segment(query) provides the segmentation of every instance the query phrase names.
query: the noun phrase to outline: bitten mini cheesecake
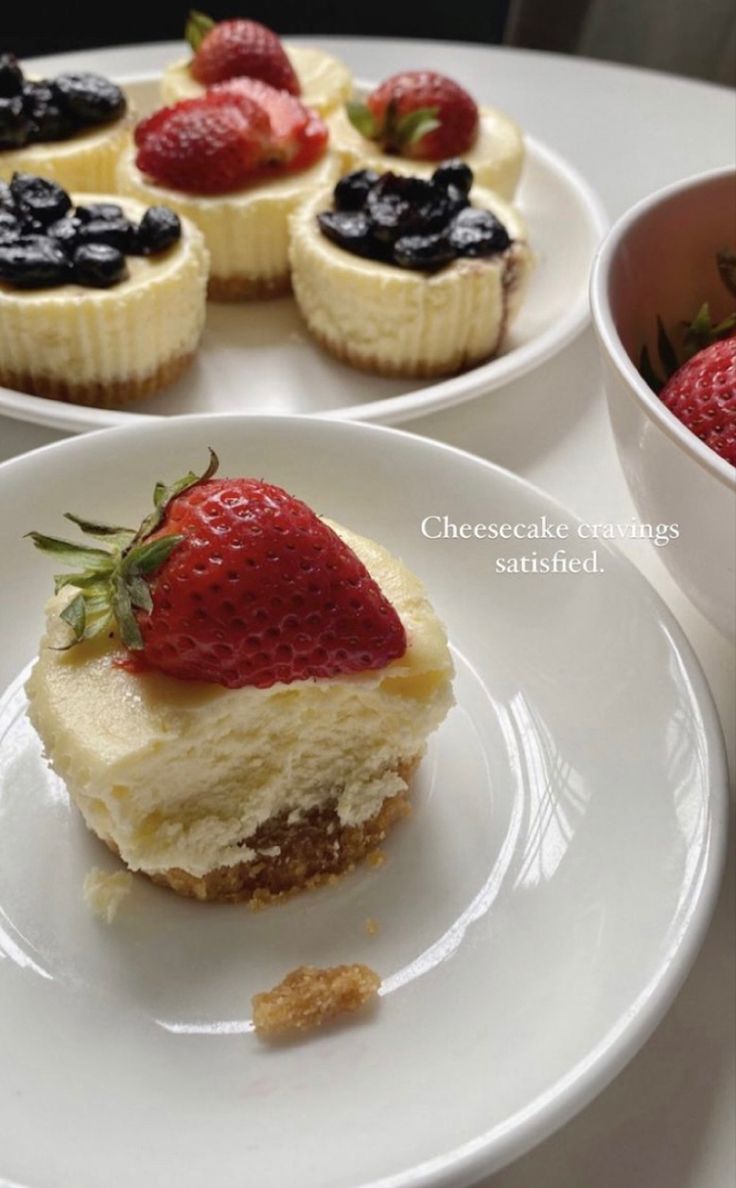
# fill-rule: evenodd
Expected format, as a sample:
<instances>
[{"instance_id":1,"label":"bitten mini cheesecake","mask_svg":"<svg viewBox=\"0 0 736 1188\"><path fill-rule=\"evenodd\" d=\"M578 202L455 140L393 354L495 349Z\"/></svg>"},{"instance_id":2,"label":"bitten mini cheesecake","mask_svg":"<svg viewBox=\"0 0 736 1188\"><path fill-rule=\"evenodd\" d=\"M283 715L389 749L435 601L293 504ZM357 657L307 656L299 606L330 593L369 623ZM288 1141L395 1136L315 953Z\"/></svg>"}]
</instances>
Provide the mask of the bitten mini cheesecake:
<instances>
[{"instance_id":1,"label":"bitten mini cheesecake","mask_svg":"<svg viewBox=\"0 0 736 1188\"><path fill-rule=\"evenodd\" d=\"M209 297L219 301L277 296L290 291L289 244L289 214L311 194L337 178L337 161L327 150L328 131L320 118L297 99L258 80L244 78L212 87L203 98L185 101L159 111L137 126L136 146L123 155L118 172L118 189L148 203L165 203L200 227L210 254Z\"/></svg>"},{"instance_id":2,"label":"bitten mini cheesecake","mask_svg":"<svg viewBox=\"0 0 736 1188\"><path fill-rule=\"evenodd\" d=\"M520 129L507 115L492 107L478 107L473 98L453 80L431 71L408 71L388 79L361 101L350 102L333 113L328 121L333 149L339 157L342 172L365 166L379 173L390 171L429 178L437 162L450 158L461 159L472 169L477 184L494 191L507 201L513 197L520 178L524 157L524 144Z\"/></svg>"},{"instance_id":3,"label":"bitten mini cheesecake","mask_svg":"<svg viewBox=\"0 0 736 1188\"><path fill-rule=\"evenodd\" d=\"M167 208L101 194L70 195L53 181L16 173L9 186L0 182L0 384L17 390L54 399L104 407L133 402L174 381L190 363L197 348L204 322L208 255L200 232Z\"/></svg>"},{"instance_id":4,"label":"bitten mini cheesecake","mask_svg":"<svg viewBox=\"0 0 736 1188\"><path fill-rule=\"evenodd\" d=\"M165 70L161 82L161 97L166 104L202 96L208 86L238 77L253 77L300 97L306 105L325 116L350 98L353 86L351 73L340 60L316 48L283 44L274 32L255 21L236 19L216 23L204 14L191 13L184 33L193 51L193 57L175 62Z\"/></svg>"},{"instance_id":5,"label":"bitten mini cheesecake","mask_svg":"<svg viewBox=\"0 0 736 1188\"><path fill-rule=\"evenodd\" d=\"M375 849L391 825L407 814L410 776L424 752L428 735L440 725L452 702L452 665L444 631L419 580L383 547L320 517L286 491L255 479L214 479L214 463L200 479L191 474L170 488L157 487L156 510L136 532L75 521L103 541L92 581L88 549L79 555L88 575L83 588L73 573L48 606L46 634L28 684L29 712L49 758L89 826L128 866L181 893L203 899L263 899L306 888L341 873ZM58 557L58 544L34 533L34 543ZM64 559L75 564L73 546L67 546Z\"/></svg>"},{"instance_id":6,"label":"bitten mini cheesecake","mask_svg":"<svg viewBox=\"0 0 736 1188\"><path fill-rule=\"evenodd\" d=\"M120 154L128 142L132 123L128 114L126 97L121 88L99 75L88 73L64 73L52 79L28 79L13 55L4 54L0 56L0 180L9 181L15 172L34 173L56 181L68 190L107 192L115 188L115 172Z\"/></svg>"},{"instance_id":7,"label":"bitten mini cheesecake","mask_svg":"<svg viewBox=\"0 0 736 1188\"><path fill-rule=\"evenodd\" d=\"M345 176L335 187L312 197L293 215L291 256L294 293L309 331L326 350L350 365L384 375L426 378L459 372L495 356L519 307L533 261L521 216L493 192L472 186L472 173L464 162L454 161L438 167L430 180L361 170Z\"/></svg>"}]
</instances>

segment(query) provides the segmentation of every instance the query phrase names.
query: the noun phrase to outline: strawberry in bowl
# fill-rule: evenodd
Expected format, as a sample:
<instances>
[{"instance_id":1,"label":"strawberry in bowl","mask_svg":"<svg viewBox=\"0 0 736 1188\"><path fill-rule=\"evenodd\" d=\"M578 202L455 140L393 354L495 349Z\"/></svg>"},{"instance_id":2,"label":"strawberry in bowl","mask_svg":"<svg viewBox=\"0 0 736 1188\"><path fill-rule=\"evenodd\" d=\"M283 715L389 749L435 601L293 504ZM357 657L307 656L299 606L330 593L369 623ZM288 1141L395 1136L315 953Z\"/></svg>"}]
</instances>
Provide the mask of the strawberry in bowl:
<instances>
[{"instance_id":1,"label":"strawberry in bowl","mask_svg":"<svg viewBox=\"0 0 736 1188\"><path fill-rule=\"evenodd\" d=\"M256 20L237 18L217 22L202 12L191 11L186 23L185 35L193 56L171 64L164 72L161 83L161 96L166 105L183 99L199 97L213 84L243 77L258 79L301 98L306 105L324 115L334 110L351 96L353 87L352 76L344 63L321 50L306 46L284 45L276 33Z\"/></svg>"},{"instance_id":2,"label":"strawberry in bowl","mask_svg":"<svg viewBox=\"0 0 736 1188\"><path fill-rule=\"evenodd\" d=\"M204 95L162 108L136 126L134 144L119 162L118 187L123 193L168 205L197 224L204 235L211 258L209 296L216 301L273 296L290 291L288 220L292 211L317 188L335 179L338 162L327 150L328 132L323 120L295 96L258 79L242 78L213 85Z\"/></svg>"},{"instance_id":3,"label":"strawberry in bowl","mask_svg":"<svg viewBox=\"0 0 736 1188\"><path fill-rule=\"evenodd\" d=\"M456 81L429 69L402 72L387 79L368 93L362 101L352 101L329 118L333 146L340 156L344 171L364 165L380 174L389 171L429 177L437 163L445 159L461 159L471 168L479 185L494 190L505 199L513 197L521 172L524 151L521 133L513 121L496 109L478 106L473 97Z\"/></svg>"},{"instance_id":4,"label":"strawberry in bowl","mask_svg":"<svg viewBox=\"0 0 736 1188\"><path fill-rule=\"evenodd\" d=\"M56 594L47 608L46 634L27 686L30 718L87 825L129 866L182 894L208 900L266 899L331 880L375 848L389 827L407 813L410 774L451 704L452 667L445 635L418 579L382 547L322 518L284 489L255 478L216 478L217 461L213 454L206 471L154 489L154 509L135 530L68 516L94 543L30 534L36 546L73 571L56 577Z\"/></svg>"}]
</instances>

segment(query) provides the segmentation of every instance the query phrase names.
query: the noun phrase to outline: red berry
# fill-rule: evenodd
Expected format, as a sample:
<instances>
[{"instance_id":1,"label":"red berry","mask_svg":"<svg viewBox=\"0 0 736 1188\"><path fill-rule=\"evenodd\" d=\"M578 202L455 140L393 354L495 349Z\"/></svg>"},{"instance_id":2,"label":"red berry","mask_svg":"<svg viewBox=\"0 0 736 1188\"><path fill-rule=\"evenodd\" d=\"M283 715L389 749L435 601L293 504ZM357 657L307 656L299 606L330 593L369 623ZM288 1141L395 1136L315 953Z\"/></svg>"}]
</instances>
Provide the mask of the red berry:
<instances>
[{"instance_id":1,"label":"red berry","mask_svg":"<svg viewBox=\"0 0 736 1188\"><path fill-rule=\"evenodd\" d=\"M736 467L736 336L714 343L697 353L674 373L660 393L660 398L681 422L724 459Z\"/></svg>"},{"instance_id":2,"label":"red berry","mask_svg":"<svg viewBox=\"0 0 736 1188\"><path fill-rule=\"evenodd\" d=\"M274 684L378 669L406 652L406 635L398 615L352 550L304 504L280 488L254 479L209 479L190 488L170 502L163 523L149 540L174 533L185 536L151 578L152 611L137 614L146 662L174 678L212 682L229 687L255 686L263 689Z\"/></svg>"},{"instance_id":3,"label":"red berry","mask_svg":"<svg viewBox=\"0 0 736 1188\"><path fill-rule=\"evenodd\" d=\"M244 101L247 105L255 101L267 114L271 127L269 163L285 165L292 171L305 169L323 155L328 139L328 130L321 118L298 99L282 90L278 90L259 80L250 78L239 78L212 87L208 92L209 97L226 98L237 103Z\"/></svg>"},{"instance_id":4,"label":"red berry","mask_svg":"<svg viewBox=\"0 0 736 1188\"><path fill-rule=\"evenodd\" d=\"M271 131L267 115L255 101L235 103L207 96L183 101L159 111L138 125L135 135L138 167L160 184L191 193L216 194L237 190L251 180L267 154Z\"/></svg>"},{"instance_id":5,"label":"red berry","mask_svg":"<svg viewBox=\"0 0 736 1188\"><path fill-rule=\"evenodd\" d=\"M478 134L479 115L477 106L468 92L450 78L431 71L408 71L393 76L382 83L367 97L366 104L377 126L378 139L386 149L416 159L439 160L457 156L466 152L473 146ZM402 133L401 119L421 110L431 111L439 126L415 139Z\"/></svg>"},{"instance_id":6,"label":"red berry","mask_svg":"<svg viewBox=\"0 0 736 1188\"><path fill-rule=\"evenodd\" d=\"M242 76L258 79L298 96L300 89L298 79L278 36L264 25L251 20L235 19L217 23L203 39L191 63L191 73L196 80L205 86Z\"/></svg>"}]
</instances>

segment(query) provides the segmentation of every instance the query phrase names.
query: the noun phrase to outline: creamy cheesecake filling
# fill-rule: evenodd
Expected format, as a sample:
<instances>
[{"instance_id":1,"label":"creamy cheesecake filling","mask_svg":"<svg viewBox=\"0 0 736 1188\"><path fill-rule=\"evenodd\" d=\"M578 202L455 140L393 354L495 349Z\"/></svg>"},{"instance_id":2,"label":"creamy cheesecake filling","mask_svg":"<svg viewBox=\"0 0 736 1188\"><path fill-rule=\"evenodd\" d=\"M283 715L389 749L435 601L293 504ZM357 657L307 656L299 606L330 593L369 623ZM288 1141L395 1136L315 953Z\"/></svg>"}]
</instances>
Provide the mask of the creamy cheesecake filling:
<instances>
[{"instance_id":1,"label":"creamy cheesecake filling","mask_svg":"<svg viewBox=\"0 0 736 1188\"><path fill-rule=\"evenodd\" d=\"M129 142L133 121L130 114L111 124L82 131L64 140L31 144L19 149L0 149L0 180L10 181L15 171L36 174L57 182L67 191L114 192L117 164L121 154Z\"/></svg>"},{"instance_id":2,"label":"creamy cheesecake filling","mask_svg":"<svg viewBox=\"0 0 736 1188\"><path fill-rule=\"evenodd\" d=\"M324 115L349 99L353 86L351 73L341 61L314 47L288 45L284 47L299 80L301 91L300 98L303 103ZM189 67L191 58L186 58L173 63L164 71L161 81L161 95L165 104L172 104L181 100L198 97L204 94L206 88L194 78Z\"/></svg>"},{"instance_id":3,"label":"creamy cheesecake filling","mask_svg":"<svg viewBox=\"0 0 736 1188\"><path fill-rule=\"evenodd\" d=\"M518 184L524 159L524 146L522 134L516 123L503 113L493 108L481 107L478 138L472 148L460 157L473 171L476 184L493 190L504 199L512 199ZM329 117L328 123L333 151L340 157L343 173L359 167L370 167L380 174L391 171L396 173L429 178L438 165L438 161L422 161L396 155L382 154L378 145L362 136L352 124L343 106Z\"/></svg>"},{"instance_id":4,"label":"creamy cheesecake filling","mask_svg":"<svg viewBox=\"0 0 736 1188\"><path fill-rule=\"evenodd\" d=\"M357 825L376 815L384 801L407 790L399 768L407 769L423 752L428 734L440 724L451 704L452 667L445 633L418 579L381 546L333 525L364 563L402 619L410 643L404 656L379 671L256 689L236 689L174 680L156 672L136 676L112 663L120 650L116 640L91 641L65 651L55 650L69 631L58 615L69 593L55 597L49 605L46 635L28 684L29 712L54 769L63 778L92 831L113 844L129 867L155 874L176 867L195 876L257 856L243 843L265 822L286 812L295 823L311 810L332 803L342 824Z\"/></svg>"}]
</instances>

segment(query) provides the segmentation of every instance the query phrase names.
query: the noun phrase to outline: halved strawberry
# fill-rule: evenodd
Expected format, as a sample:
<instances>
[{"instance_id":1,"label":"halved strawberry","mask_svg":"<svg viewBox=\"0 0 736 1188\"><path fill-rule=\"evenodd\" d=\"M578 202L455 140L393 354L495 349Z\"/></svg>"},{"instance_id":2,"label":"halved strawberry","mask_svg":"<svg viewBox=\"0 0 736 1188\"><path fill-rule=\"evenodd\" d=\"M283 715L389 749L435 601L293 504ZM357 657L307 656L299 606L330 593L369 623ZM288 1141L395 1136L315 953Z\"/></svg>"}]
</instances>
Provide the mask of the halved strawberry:
<instances>
[{"instance_id":1,"label":"halved strawberry","mask_svg":"<svg viewBox=\"0 0 736 1188\"><path fill-rule=\"evenodd\" d=\"M282 90L278 90L259 80L250 78L239 78L210 87L207 95L228 98L234 102L257 103L267 113L271 128L271 150L270 159L272 163L285 165L292 171L302 170L314 163L324 152L328 139L328 131L326 125L318 115L293 96Z\"/></svg>"},{"instance_id":2,"label":"halved strawberry","mask_svg":"<svg viewBox=\"0 0 736 1188\"><path fill-rule=\"evenodd\" d=\"M185 34L195 52L190 68L193 77L203 85L208 87L219 82L239 77L257 78L297 96L300 92L300 85L296 74L277 34L259 22L242 19L229 20L216 23L204 13L192 12L187 23Z\"/></svg>"},{"instance_id":3,"label":"halved strawberry","mask_svg":"<svg viewBox=\"0 0 736 1188\"><path fill-rule=\"evenodd\" d=\"M207 95L201 98L186 100L160 110L139 124L135 133L138 168L160 184L191 193L214 194L230 192L243 186L255 176L270 150L271 127L269 118L260 105L244 96L239 103Z\"/></svg>"},{"instance_id":4,"label":"halved strawberry","mask_svg":"<svg viewBox=\"0 0 736 1188\"><path fill-rule=\"evenodd\" d=\"M80 565L82 571L56 578L57 589L66 585L80 588L61 614L80 642L117 627L125 646L149 665L177 679L204 681L234 688L319 679L378 669L404 654L408 643L401 620L356 554L309 507L280 488L253 478L213 479L218 460L212 453L210 465L201 477L191 473L168 488L158 483L154 493L155 509L136 531L68 517L85 532L103 541L101 549L31 533L33 544L69 565Z\"/></svg>"}]
</instances>

